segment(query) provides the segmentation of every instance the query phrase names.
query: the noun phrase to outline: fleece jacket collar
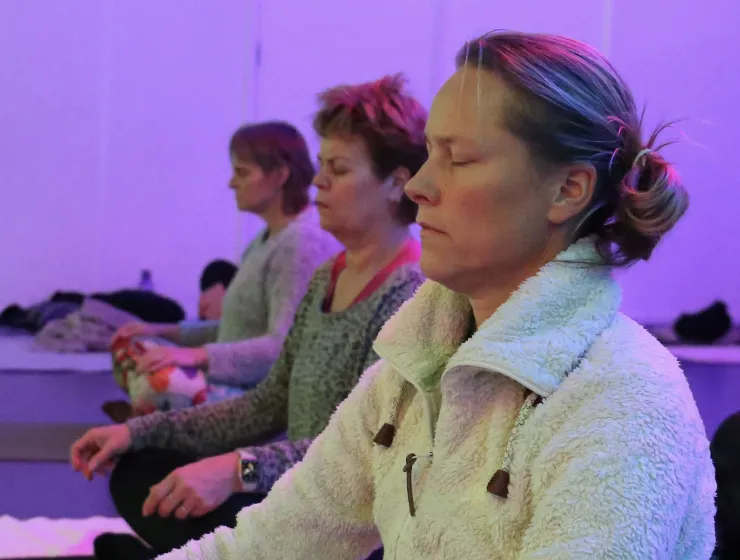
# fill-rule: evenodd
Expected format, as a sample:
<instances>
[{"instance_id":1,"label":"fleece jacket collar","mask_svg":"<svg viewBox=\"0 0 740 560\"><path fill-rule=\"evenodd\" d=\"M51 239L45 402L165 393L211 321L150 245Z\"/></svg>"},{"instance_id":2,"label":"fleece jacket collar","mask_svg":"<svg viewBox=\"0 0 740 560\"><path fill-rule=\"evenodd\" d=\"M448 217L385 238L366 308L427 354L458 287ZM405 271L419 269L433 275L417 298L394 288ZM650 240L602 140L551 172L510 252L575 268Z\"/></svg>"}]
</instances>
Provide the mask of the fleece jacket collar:
<instances>
[{"instance_id":1,"label":"fleece jacket collar","mask_svg":"<svg viewBox=\"0 0 740 560\"><path fill-rule=\"evenodd\" d=\"M388 362L410 383L425 393L433 390L446 372L459 367L470 366L506 375L542 397L550 396L580 360L598 336L613 322L621 301L621 292L608 267L602 265L593 243L589 240L581 240L570 247L524 282L494 314L484 322L470 339L464 341L470 326L471 308L468 298L432 281L425 282L418 291L381 330L374 347L379 356Z\"/></svg>"}]
</instances>

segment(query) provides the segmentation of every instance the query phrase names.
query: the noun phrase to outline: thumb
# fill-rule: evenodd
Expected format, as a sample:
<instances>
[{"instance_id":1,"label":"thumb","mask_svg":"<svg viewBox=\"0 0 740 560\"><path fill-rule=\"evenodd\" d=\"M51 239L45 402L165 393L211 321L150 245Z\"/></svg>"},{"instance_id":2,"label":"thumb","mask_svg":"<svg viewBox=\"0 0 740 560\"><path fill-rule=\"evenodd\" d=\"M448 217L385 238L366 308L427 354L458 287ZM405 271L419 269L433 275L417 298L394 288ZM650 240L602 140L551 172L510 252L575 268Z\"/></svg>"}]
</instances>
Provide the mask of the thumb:
<instances>
[{"instance_id":1,"label":"thumb","mask_svg":"<svg viewBox=\"0 0 740 560\"><path fill-rule=\"evenodd\" d=\"M88 471L92 473L96 472L102 464L109 462L117 452L116 446L109 439L90 460L88 464Z\"/></svg>"}]
</instances>

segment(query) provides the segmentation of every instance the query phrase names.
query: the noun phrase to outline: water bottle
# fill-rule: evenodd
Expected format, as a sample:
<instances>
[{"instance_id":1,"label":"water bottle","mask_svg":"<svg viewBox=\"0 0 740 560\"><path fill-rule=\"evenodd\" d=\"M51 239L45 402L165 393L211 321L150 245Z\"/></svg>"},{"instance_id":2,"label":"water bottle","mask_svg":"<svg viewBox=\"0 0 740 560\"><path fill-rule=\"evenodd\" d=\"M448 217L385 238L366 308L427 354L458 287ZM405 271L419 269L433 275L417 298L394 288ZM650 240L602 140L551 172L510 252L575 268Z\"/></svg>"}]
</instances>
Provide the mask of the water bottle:
<instances>
[{"instance_id":1,"label":"water bottle","mask_svg":"<svg viewBox=\"0 0 740 560\"><path fill-rule=\"evenodd\" d=\"M144 291L154 291L154 288L151 270L145 269L141 271L140 279L138 285L138 289Z\"/></svg>"}]
</instances>

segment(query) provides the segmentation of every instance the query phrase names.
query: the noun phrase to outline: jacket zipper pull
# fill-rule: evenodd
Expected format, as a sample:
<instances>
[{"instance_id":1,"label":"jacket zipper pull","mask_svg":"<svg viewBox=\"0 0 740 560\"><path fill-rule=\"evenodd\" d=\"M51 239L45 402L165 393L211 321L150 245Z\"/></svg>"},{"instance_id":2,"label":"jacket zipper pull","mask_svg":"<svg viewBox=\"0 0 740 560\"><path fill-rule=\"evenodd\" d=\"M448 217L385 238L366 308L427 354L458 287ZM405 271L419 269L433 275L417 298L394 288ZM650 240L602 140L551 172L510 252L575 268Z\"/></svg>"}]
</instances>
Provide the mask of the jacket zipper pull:
<instances>
[{"instance_id":1,"label":"jacket zipper pull","mask_svg":"<svg viewBox=\"0 0 740 560\"><path fill-rule=\"evenodd\" d=\"M412 472L413 466L419 458L416 454L411 453L406 456L406 461L402 471L406 473L407 496L409 505L410 516L414 517L416 512L415 503L414 505L413 489ZM431 452L423 456L431 459L434 455Z\"/></svg>"},{"instance_id":2,"label":"jacket zipper pull","mask_svg":"<svg viewBox=\"0 0 740 560\"><path fill-rule=\"evenodd\" d=\"M415 517L415 508L413 495L412 474L412 468L418 457L413 453L409 453L406 458L406 462L403 470L406 474L407 496L409 506L409 510L411 517Z\"/></svg>"}]
</instances>

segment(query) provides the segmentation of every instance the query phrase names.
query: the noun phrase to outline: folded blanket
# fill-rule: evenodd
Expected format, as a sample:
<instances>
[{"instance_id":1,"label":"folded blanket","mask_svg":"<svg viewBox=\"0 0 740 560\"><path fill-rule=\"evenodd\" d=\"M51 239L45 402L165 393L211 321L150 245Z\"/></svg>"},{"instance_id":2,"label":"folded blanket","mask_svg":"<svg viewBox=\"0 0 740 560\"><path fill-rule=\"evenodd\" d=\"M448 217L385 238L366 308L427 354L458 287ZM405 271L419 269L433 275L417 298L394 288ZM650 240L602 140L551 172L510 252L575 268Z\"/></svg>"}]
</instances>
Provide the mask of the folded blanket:
<instances>
[{"instance_id":1,"label":"folded blanket","mask_svg":"<svg viewBox=\"0 0 740 560\"><path fill-rule=\"evenodd\" d=\"M46 351L79 353L84 352L98 352L107 350L113 335L118 328L129 322L141 320L135 316L97 299L88 298L83 301L80 310L69 315L62 319L51 321L36 335L35 342L36 347Z\"/></svg>"}]
</instances>

